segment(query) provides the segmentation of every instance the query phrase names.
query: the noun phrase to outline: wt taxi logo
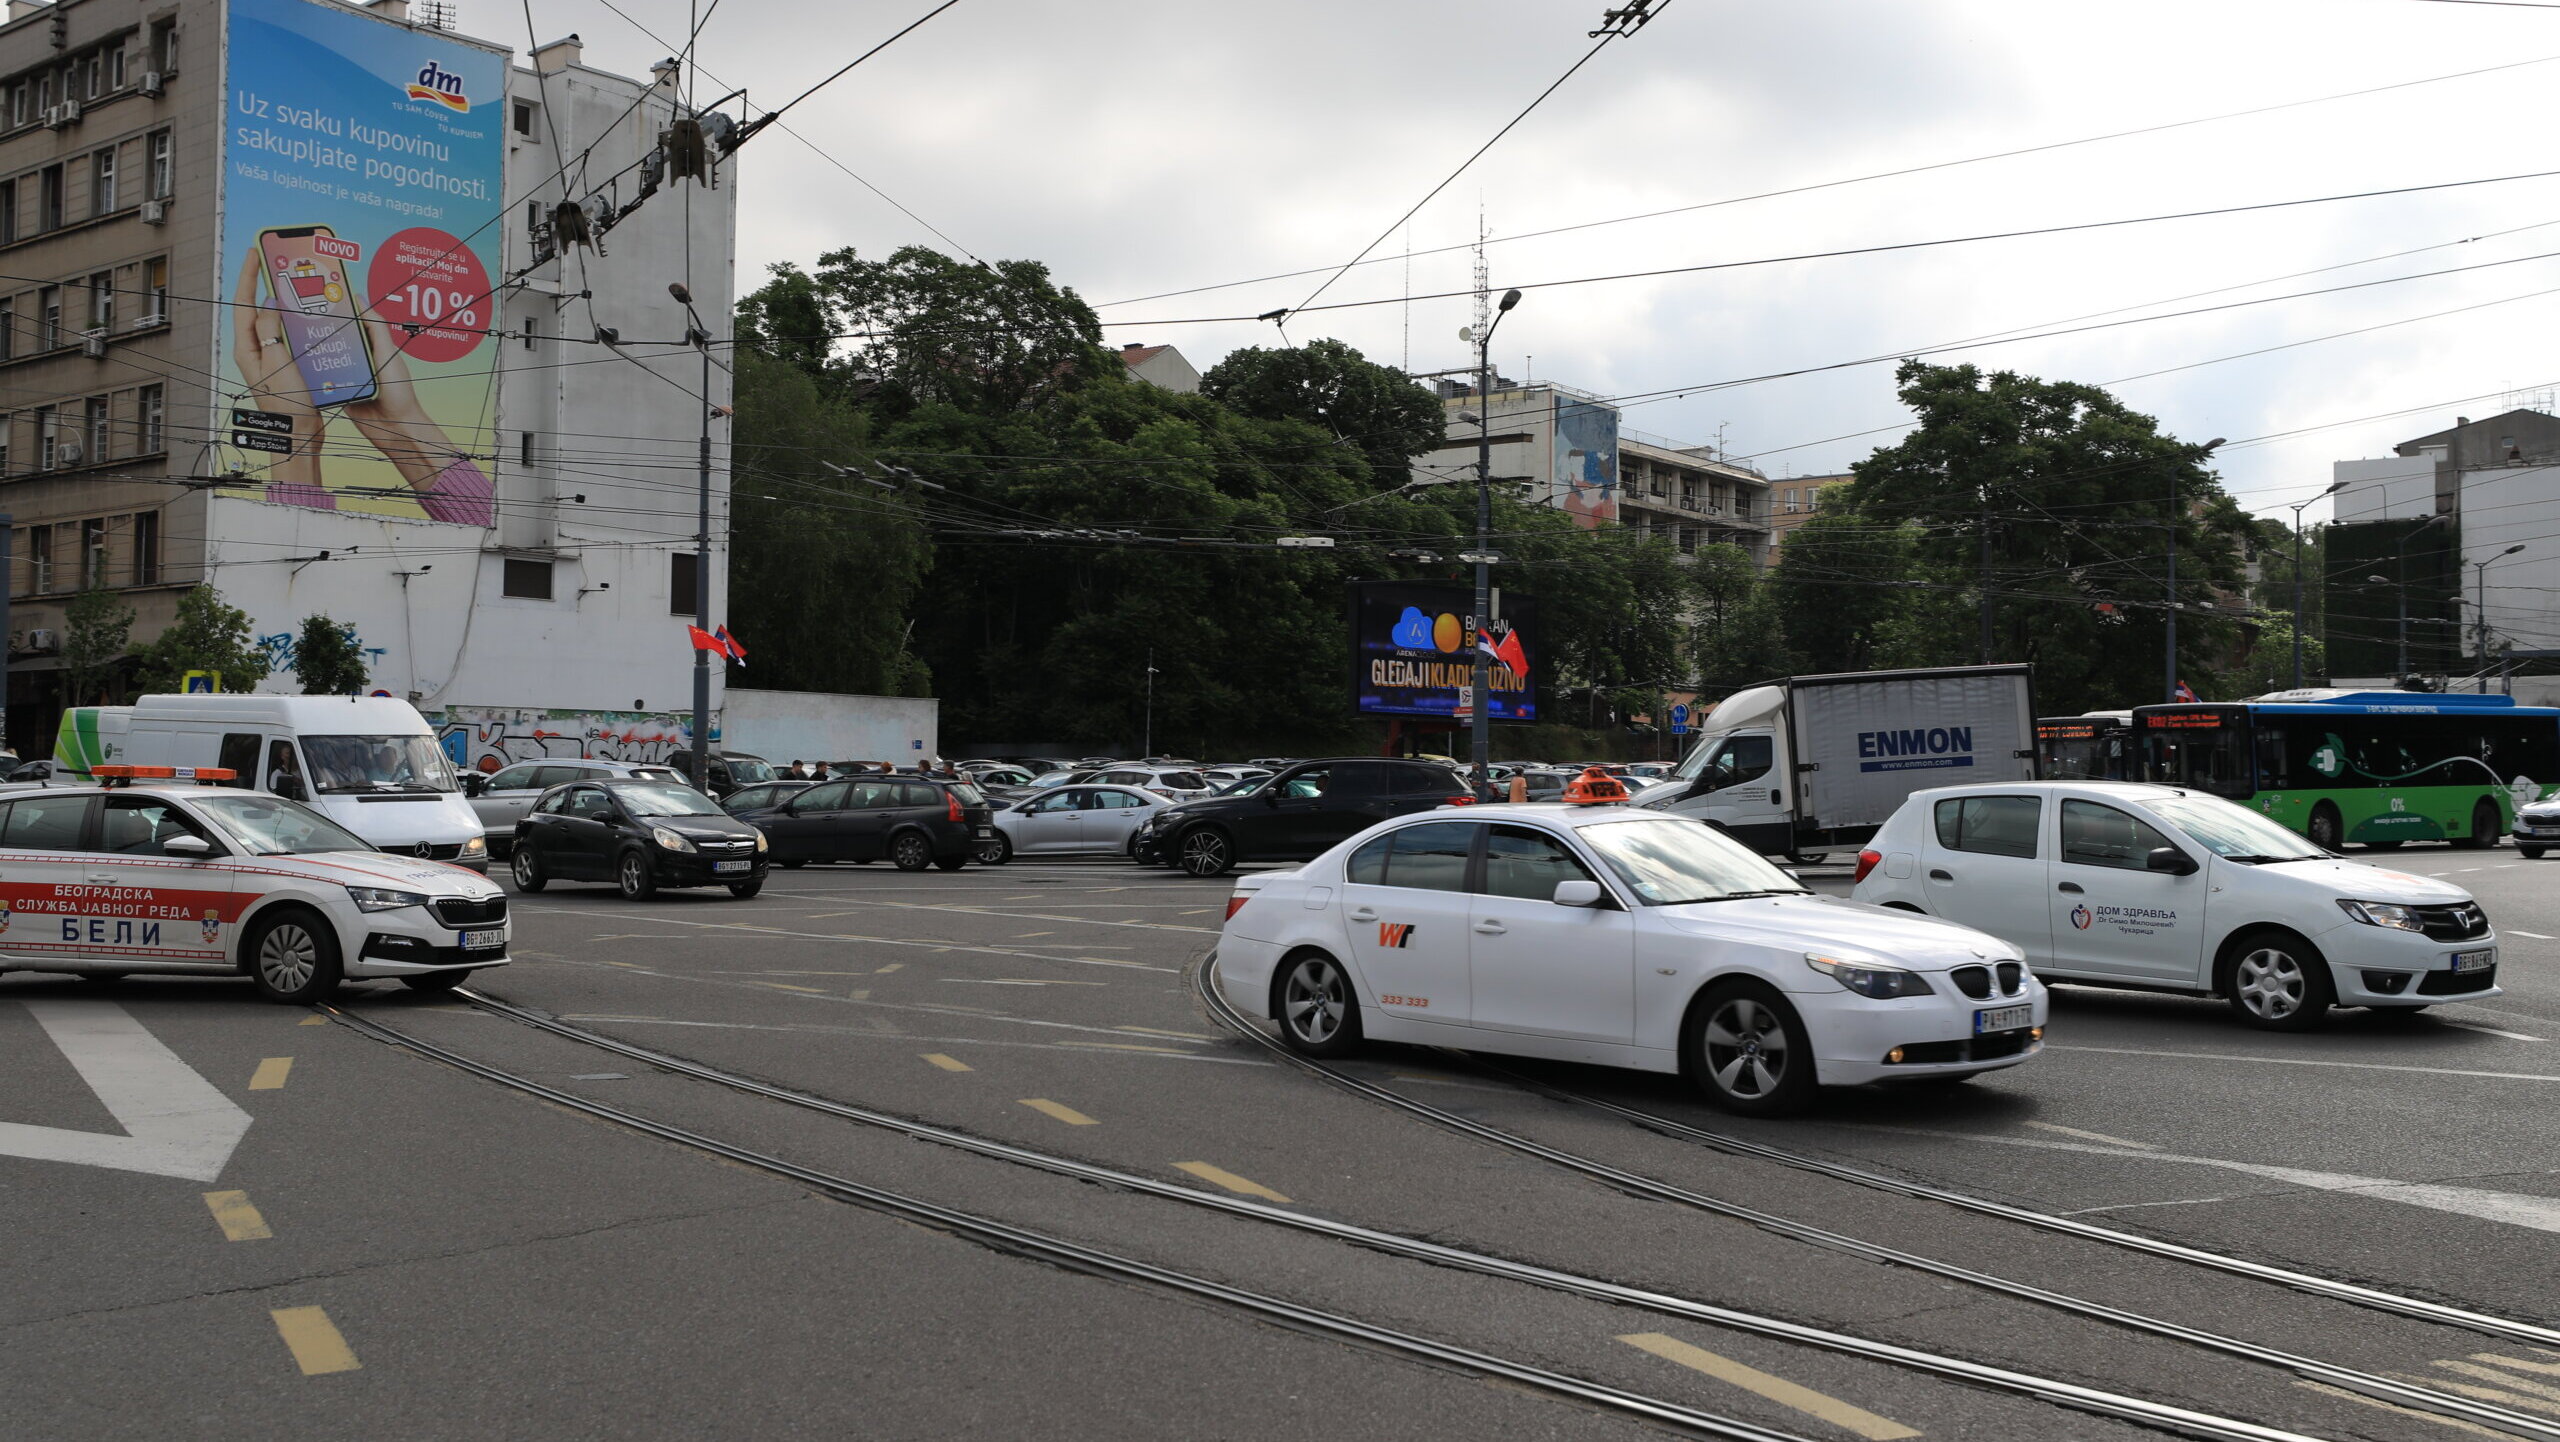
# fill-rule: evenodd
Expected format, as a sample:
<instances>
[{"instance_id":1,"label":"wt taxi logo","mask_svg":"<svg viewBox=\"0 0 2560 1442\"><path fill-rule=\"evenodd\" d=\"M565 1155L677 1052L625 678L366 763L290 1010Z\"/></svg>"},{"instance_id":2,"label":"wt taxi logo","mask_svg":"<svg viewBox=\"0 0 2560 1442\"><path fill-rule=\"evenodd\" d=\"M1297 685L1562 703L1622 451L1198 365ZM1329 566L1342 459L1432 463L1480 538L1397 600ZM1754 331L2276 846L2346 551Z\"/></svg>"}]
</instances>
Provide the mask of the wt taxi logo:
<instances>
[{"instance_id":1,"label":"wt taxi logo","mask_svg":"<svg viewBox=\"0 0 2560 1442\"><path fill-rule=\"evenodd\" d=\"M465 93L463 77L443 70L436 62L428 61L406 87L408 99L438 103L459 114L468 112L472 105Z\"/></svg>"},{"instance_id":2,"label":"wt taxi logo","mask_svg":"<svg viewBox=\"0 0 2560 1442\"><path fill-rule=\"evenodd\" d=\"M1413 931L1413 925L1406 923L1383 923L1379 924L1379 946L1383 948L1400 949L1405 948Z\"/></svg>"}]
</instances>

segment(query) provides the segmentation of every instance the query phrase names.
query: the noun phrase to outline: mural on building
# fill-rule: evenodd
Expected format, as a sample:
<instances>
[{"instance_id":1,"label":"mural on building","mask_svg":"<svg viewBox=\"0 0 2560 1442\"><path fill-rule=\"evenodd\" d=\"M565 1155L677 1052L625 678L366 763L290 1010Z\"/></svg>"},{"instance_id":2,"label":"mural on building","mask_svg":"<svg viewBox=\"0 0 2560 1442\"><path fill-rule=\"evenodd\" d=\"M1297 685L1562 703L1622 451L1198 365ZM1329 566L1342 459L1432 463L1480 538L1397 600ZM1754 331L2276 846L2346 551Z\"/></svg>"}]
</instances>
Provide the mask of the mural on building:
<instances>
[{"instance_id":1,"label":"mural on building","mask_svg":"<svg viewBox=\"0 0 2560 1442\"><path fill-rule=\"evenodd\" d=\"M458 767L492 773L514 762L547 758L576 758L658 763L691 746L690 716L669 713L567 711L524 708L452 707L430 716L449 759ZM721 732L715 720L710 738L716 746Z\"/></svg>"},{"instance_id":2,"label":"mural on building","mask_svg":"<svg viewBox=\"0 0 2560 1442\"><path fill-rule=\"evenodd\" d=\"M1551 505L1568 513L1586 530L1618 520L1619 412L1606 405L1568 399L1558 395L1555 400L1553 435L1554 465Z\"/></svg>"}]
</instances>

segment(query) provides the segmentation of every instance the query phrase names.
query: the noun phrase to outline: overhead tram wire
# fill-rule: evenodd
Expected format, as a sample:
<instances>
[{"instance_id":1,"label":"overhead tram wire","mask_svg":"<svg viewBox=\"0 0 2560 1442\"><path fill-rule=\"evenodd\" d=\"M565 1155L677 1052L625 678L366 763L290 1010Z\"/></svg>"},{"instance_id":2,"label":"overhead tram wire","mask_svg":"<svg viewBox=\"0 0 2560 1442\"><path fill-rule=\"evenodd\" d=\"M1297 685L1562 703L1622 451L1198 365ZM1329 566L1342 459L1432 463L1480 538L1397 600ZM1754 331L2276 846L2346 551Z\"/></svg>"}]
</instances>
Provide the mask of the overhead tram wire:
<instances>
[{"instance_id":1,"label":"overhead tram wire","mask_svg":"<svg viewBox=\"0 0 2560 1442\"><path fill-rule=\"evenodd\" d=\"M1330 274L1296 306L1268 317L1276 320L1306 310L1344 274L1357 265L1523 121L1613 41L1634 33L1666 10L1672 0L1633 0L1628 9L1633 12L1631 26L1620 19L1622 12L1609 11L1611 19L1597 35L1597 42L1513 117L1354 256Z\"/></svg>"},{"instance_id":2,"label":"overhead tram wire","mask_svg":"<svg viewBox=\"0 0 2560 1442\"><path fill-rule=\"evenodd\" d=\"M1899 168L1610 218L1491 238L1489 244L1523 241L1897 178L2204 125L2554 63L2560 54L2219 114L2143 126L2132 129ZM1098 309L1210 292L1324 273L1323 266L1096 303ZM1474 249L1474 242L1377 257L1356 264L1379 264Z\"/></svg>"}]
</instances>

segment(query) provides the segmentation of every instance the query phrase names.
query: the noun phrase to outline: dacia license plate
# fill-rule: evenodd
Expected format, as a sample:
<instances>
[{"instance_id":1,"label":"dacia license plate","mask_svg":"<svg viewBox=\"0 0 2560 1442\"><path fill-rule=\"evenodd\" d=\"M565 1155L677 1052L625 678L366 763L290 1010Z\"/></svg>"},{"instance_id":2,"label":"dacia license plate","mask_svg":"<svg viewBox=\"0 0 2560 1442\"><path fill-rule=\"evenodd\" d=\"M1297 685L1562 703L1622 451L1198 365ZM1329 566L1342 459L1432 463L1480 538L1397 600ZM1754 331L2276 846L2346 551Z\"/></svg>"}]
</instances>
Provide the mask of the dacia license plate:
<instances>
[{"instance_id":1,"label":"dacia license plate","mask_svg":"<svg viewBox=\"0 0 2560 1442\"><path fill-rule=\"evenodd\" d=\"M2469 973L2489 970L2494 966L2496 953L2493 948L2459 952L2455 953L2453 959L2453 970L2457 973Z\"/></svg>"},{"instance_id":2,"label":"dacia license plate","mask_svg":"<svg viewBox=\"0 0 2560 1442\"><path fill-rule=\"evenodd\" d=\"M1980 1035L2023 1028L2032 1025L2032 1005L2006 1007L1976 1010L1974 1034Z\"/></svg>"},{"instance_id":3,"label":"dacia license plate","mask_svg":"<svg viewBox=\"0 0 2560 1442\"><path fill-rule=\"evenodd\" d=\"M723 874L742 873L750 870L753 864L751 859L716 860L713 867L714 873Z\"/></svg>"},{"instance_id":4,"label":"dacia license plate","mask_svg":"<svg viewBox=\"0 0 2560 1442\"><path fill-rule=\"evenodd\" d=\"M503 949L507 940L507 933L503 929L465 931L461 933L461 946L465 951Z\"/></svg>"}]
</instances>

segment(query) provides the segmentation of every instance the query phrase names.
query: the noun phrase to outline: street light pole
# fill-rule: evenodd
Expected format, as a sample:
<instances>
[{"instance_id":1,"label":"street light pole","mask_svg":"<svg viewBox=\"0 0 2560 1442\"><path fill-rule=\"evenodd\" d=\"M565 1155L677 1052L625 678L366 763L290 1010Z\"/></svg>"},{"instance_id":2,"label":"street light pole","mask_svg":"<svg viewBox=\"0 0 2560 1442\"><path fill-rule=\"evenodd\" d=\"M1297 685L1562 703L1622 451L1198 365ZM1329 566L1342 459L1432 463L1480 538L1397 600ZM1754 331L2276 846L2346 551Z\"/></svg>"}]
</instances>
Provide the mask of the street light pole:
<instances>
[{"instance_id":1,"label":"street light pole","mask_svg":"<svg viewBox=\"0 0 2560 1442\"><path fill-rule=\"evenodd\" d=\"M2406 547L2421 534L2447 519L2445 514L2437 513L2402 537L2395 548L2398 602L2397 647L2397 668L2394 680L2397 686L2410 672L2406 569Z\"/></svg>"},{"instance_id":2,"label":"street light pole","mask_svg":"<svg viewBox=\"0 0 2560 1442\"><path fill-rule=\"evenodd\" d=\"M2177 635L2179 604L2177 588L2177 539L2179 514L2176 484L2177 475L2174 470L2170 473L2167 557L2167 610L2164 702L2176 703L2180 684ZM2204 444L2196 458L2200 463L2227 441L2218 437Z\"/></svg>"},{"instance_id":3,"label":"street light pole","mask_svg":"<svg viewBox=\"0 0 2560 1442\"><path fill-rule=\"evenodd\" d=\"M2341 479L2319 494L2292 505L2294 541L2293 572L2292 687L2298 690L2303 686L2302 658L2302 637L2304 625L2302 564L2302 512L2308 506L2346 487L2350 483Z\"/></svg>"},{"instance_id":4,"label":"street light pole","mask_svg":"<svg viewBox=\"0 0 2560 1442\"><path fill-rule=\"evenodd\" d=\"M1153 679L1158 670L1153 664L1153 647L1148 648L1145 675L1145 703L1141 756L1153 756L1152 737L1152 697Z\"/></svg>"},{"instance_id":5,"label":"street light pole","mask_svg":"<svg viewBox=\"0 0 2560 1442\"><path fill-rule=\"evenodd\" d=\"M2489 635L2485 607L2485 570L2504 557L2519 553L2527 548L2519 542L2486 559L2467 563L2475 569L2475 632L2478 670L2475 689L2481 694L2488 694L2487 654Z\"/></svg>"},{"instance_id":6,"label":"street light pole","mask_svg":"<svg viewBox=\"0 0 2560 1442\"><path fill-rule=\"evenodd\" d=\"M1522 292L1512 288L1502 298L1493 317L1475 338L1478 349L1478 420L1477 503L1472 634L1467 638L1472 658L1471 775L1478 786L1489 783L1489 713L1490 659L1481 643L1490 617L1490 395L1492 380L1489 356L1490 340L1502 317L1519 303Z\"/></svg>"}]
</instances>

